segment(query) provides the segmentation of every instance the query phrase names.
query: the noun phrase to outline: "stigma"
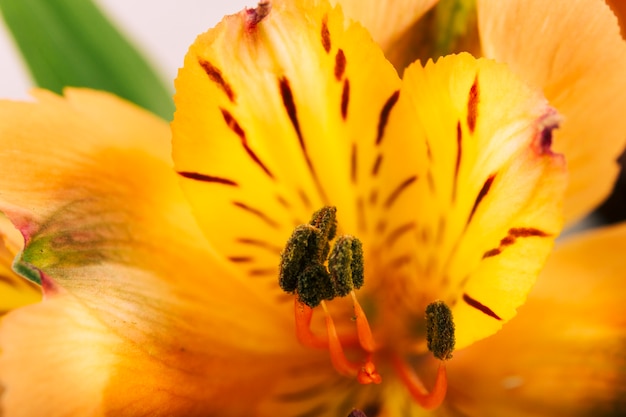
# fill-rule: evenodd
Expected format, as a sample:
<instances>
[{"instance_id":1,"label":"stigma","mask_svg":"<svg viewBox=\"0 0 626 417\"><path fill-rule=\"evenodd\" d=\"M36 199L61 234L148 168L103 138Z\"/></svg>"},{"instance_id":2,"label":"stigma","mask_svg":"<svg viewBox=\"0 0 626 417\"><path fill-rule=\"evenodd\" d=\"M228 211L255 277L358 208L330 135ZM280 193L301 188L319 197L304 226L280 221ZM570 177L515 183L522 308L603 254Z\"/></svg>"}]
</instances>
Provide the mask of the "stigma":
<instances>
[{"instance_id":1,"label":"stigma","mask_svg":"<svg viewBox=\"0 0 626 417\"><path fill-rule=\"evenodd\" d=\"M338 237L331 249L331 242L335 239L337 231L336 208L326 206L314 213L309 223L296 227L281 254L279 273L279 285L284 291L295 295L294 308L296 335L300 343L309 347L321 349L328 349L333 367L340 374L355 378L361 384L380 383L382 379L373 362L373 358L376 347L366 315L359 303L355 292L364 284L364 256L361 242L355 236L343 235ZM344 344L352 345L352 338L339 335L327 305L333 298L350 296L353 304L358 346L362 352L363 359L358 362L349 361L344 352ZM312 332L310 326L314 309L320 306L324 314L327 334L326 338L319 337Z\"/></svg>"}]
</instances>

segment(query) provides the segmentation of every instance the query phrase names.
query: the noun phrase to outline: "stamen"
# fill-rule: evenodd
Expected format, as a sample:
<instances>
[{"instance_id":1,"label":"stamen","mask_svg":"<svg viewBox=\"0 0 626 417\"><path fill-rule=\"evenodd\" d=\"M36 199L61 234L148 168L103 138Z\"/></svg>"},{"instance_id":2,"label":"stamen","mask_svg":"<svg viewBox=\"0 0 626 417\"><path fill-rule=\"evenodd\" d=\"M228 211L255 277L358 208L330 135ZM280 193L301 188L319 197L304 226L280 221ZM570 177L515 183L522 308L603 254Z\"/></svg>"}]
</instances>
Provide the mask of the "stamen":
<instances>
[{"instance_id":1,"label":"stamen","mask_svg":"<svg viewBox=\"0 0 626 417\"><path fill-rule=\"evenodd\" d=\"M321 303L325 313L328 336L329 350L333 366L339 373L346 376L357 377L357 381L362 384L367 384L374 383L379 384L383 380L376 370L371 358L371 353L363 364L353 363L348 360L345 355L332 318L324 302Z\"/></svg>"},{"instance_id":2,"label":"stamen","mask_svg":"<svg viewBox=\"0 0 626 417\"><path fill-rule=\"evenodd\" d=\"M427 306L426 311L426 325L428 349L433 353L435 357L443 361L451 359L455 344L455 328L451 311L449 307L442 301L435 301Z\"/></svg>"},{"instance_id":3,"label":"stamen","mask_svg":"<svg viewBox=\"0 0 626 417\"><path fill-rule=\"evenodd\" d=\"M434 410L442 403L445 398L447 390L447 376L445 362L442 361L439 366L434 386L432 390L428 392L419 378L408 364L397 356L393 357L393 365L399 377L404 384L415 401L422 407L427 410Z\"/></svg>"},{"instance_id":4,"label":"stamen","mask_svg":"<svg viewBox=\"0 0 626 417\"><path fill-rule=\"evenodd\" d=\"M316 348L328 348L333 366L340 374L353 377L363 384L380 383L382 379L376 370L372 360L375 345L371 330L365 314L358 301L354 290L360 288L364 281L363 251L361 242L353 236L340 236L331 251L330 241L335 237L337 230L336 207L324 207L314 213L309 224L297 226L281 254L279 269L279 285L286 292L296 294L294 309L297 337L300 343L306 346ZM343 350L342 341L346 344L346 339L339 338L332 318L324 301L348 295L352 297L357 328L358 344L367 354L365 363L352 363L346 357ZM314 308L321 304L324 311L328 337L326 340L313 334L310 327ZM356 338L347 339L348 344L353 345L357 342ZM325 265L328 257L328 269Z\"/></svg>"},{"instance_id":5,"label":"stamen","mask_svg":"<svg viewBox=\"0 0 626 417\"><path fill-rule=\"evenodd\" d=\"M296 328L296 334L299 342L304 346L321 349L325 349L328 348L328 340L324 340L312 333L310 326L313 313L313 309L307 305L301 302L296 297L294 300L294 308Z\"/></svg>"},{"instance_id":6,"label":"stamen","mask_svg":"<svg viewBox=\"0 0 626 417\"><path fill-rule=\"evenodd\" d=\"M442 403L445 398L447 390L447 376L445 364L445 360L451 359L455 343L455 329L451 309L442 301L435 301L426 307L426 324L428 349L433 352L434 356L441 360L433 389L429 393L425 388L422 382L409 365L398 356L393 357L393 366L415 401L427 410L435 409Z\"/></svg>"},{"instance_id":7,"label":"stamen","mask_svg":"<svg viewBox=\"0 0 626 417\"><path fill-rule=\"evenodd\" d=\"M367 352L371 353L375 351L375 344L374 340L369 323L366 316L357 299L354 291L351 291L350 293L352 297L354 309L355 316L356 320L357 332L359 338L359 342L362 348Z\"/></svg>"}]
</instances>

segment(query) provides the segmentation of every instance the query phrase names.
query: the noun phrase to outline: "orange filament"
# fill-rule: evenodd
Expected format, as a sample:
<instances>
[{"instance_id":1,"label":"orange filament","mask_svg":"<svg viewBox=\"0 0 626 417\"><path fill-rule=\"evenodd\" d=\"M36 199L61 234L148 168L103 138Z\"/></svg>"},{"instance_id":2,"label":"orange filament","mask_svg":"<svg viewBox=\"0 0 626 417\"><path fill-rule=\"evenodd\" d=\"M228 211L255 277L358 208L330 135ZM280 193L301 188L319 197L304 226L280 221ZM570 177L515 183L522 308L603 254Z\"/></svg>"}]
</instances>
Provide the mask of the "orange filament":
<instances>
[{"instance_id":1,"label":"orange filament","mask_svg":"<svg viewBox=\"0 0 626 417\"><path fill-rule=\"evenodd\" d=\"M324 301L321 302L324 312L328 338L324 339L317 336L312 332L310 326L312 319L313 309L296 298L294 304L294 309L296 328L296 334L299 342L304 346L321 349L328 349L330 354L332 364L336 371L344 376L355 377L360 384L380 383L382 379L380 375L376 370L374 363L372 361L372 353L368 352L366 359L363 363L355 363L348 360L344 353L342 341L339 337L333 320ZM355 307L355 312L357 315L357 330L359 333L359 342L356 338L347 340L350 345L363 345L365 340L366 346L374 346L373 339L364 313L360 306L356 302ZM367 330L365 338L361 336L362 330L359 330L359 323L363 323Z\"/></svg>"},{"instance_id":2,"label":"orange filament","mask_svg":"<svg viewBox=\"0 0 626 417\"><path fill-rule=\"evenodd\" d=\"M393 357L393 365L398 375L409 391L415 401L422 407L427 410L433 410L440 406L445 398L447 390L447 376L445 362L442 361L439 366L434 386L432 390L428 392L423 383L408 364L397 356Z\"/></svg>"},{"instance_id":3,"label":"orange filament","mask_svg":"<svg viewBox=\"0 0 626 417\"><path fill-rule=\"evenodd\" d=\"M379 383L383 380L376 370L369 354L364 364L350 362L345 355L333 321L324 301L321 304L324 310L327 328L329 345L328 346L330 353L332 363L335 369L341 374L346 376L357 377L358 382L364 384Z\"/></svg>"},{"instance_id":4,"label":"orange filament","mask_svg":"<svg viewBox=\"0 0 626 417\"><path fill-rule=\"evenodd\" d=\"M302 345L313 348L324 349L328 348L328 341L320 338L311 332L310 325L312 319L313 309L304 303L300 302L297 297L294 300L294 309L295 317L296 333L298 340Z\"/></svg>"},{"instance_id":5,"label":"orange filament","mask_svg":"<svg viewBox=\"0 0 626 417\"><path fill-rule=\"evenodd\" d=\"M370 326L366 316L357 299L354 290L350 292L353 302L358 336L361 347L367 352L372 353L375 349L375 345Z\"/></svg>"}]
</instances>

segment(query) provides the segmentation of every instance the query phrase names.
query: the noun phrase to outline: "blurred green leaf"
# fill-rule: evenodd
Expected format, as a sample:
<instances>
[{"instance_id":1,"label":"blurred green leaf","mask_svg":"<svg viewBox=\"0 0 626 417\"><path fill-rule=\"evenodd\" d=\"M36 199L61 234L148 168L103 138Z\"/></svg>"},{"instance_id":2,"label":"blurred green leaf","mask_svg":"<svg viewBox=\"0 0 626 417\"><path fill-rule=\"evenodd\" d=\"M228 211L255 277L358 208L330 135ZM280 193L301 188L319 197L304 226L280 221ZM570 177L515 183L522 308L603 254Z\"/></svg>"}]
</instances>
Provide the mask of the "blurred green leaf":
<instances>
[{"instance_id":1,"label":"blurred green leaf","mask_svg":"<svg viewBox=\"0 0 626 417\"><path fill-rule=\"evenodd\" d=\"M39 86L60 93L65 86L78 86L106 90L132 101L166 119L171 120L174 108L171 94L147 62L107 19L91 0L0 0L0 10L28 66L35 81Z\"/></svg>"}]
</instances>

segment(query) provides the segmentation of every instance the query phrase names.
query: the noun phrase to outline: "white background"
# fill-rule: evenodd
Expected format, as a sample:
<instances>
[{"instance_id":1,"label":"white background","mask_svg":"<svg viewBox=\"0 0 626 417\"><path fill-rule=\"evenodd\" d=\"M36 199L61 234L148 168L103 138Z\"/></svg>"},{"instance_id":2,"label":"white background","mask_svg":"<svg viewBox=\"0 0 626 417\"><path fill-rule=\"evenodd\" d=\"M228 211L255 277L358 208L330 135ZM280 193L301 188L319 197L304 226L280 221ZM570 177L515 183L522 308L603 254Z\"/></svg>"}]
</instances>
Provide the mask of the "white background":
<instances>
[{"instance_id":1,"label":"white background","mask_svg":"<svg viewBox=\"0 0 626 417\"><path fill-rule=\"evenodd\" d=\"M232 14L246 7L253 7L257 3L253 0L96 0L96 2L126 36L137 46L168 82L172 82L188 48L196 36L214 25L226 14ZM27 92L33 85L2 20L0 20L0 98L9 98L24 99L28 97Z\"/></svg>"}]
</instances>

